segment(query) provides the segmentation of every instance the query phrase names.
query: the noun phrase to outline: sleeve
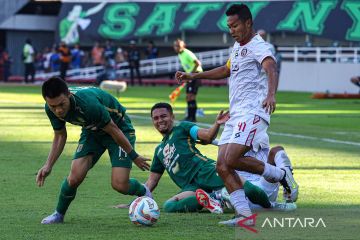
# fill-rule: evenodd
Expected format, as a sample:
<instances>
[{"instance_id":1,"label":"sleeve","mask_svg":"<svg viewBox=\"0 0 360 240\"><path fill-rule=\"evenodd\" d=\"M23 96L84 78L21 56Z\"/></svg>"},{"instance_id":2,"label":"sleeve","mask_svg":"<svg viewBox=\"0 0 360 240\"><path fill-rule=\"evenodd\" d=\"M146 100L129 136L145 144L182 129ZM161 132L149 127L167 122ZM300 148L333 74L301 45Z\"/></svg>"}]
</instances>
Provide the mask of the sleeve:
<instances>
[{"instance_id":1,"label":"sleeve","mask_svg":"<svg viewBox=\"0 0 360 240\"><path fill-rule=\"evenodd\" d=\"M47 104L45 104L45 111L50 121L53 128L53 130L60 130L64 128L66 123L65 121L61 120L55 116L55 115L49 108Z\"/></svg>"},{"instance_id":2,"label":"sleeve","mask_svg":"<svg viewBox=\"0 0 360 240\"><path fill-rule=\"evenodd\" d=\"M105 127L111 120L111 118L110 114L107 110L105 106L99 103L93 103L88 106L86 111L87 111L86 115L89 116L89 120L91 124L94 124L97 128L101 129Z\"/></svg>"},{"instance_id":3,"label":"sleeve","mask_svg":"<svg viewBox=\"0 0 360 240\"><path fill-rule=\"evenodd\" d=\"M231 69L231 59L229 58L226 63L227 68L230 69Z\"/></svg>"},{"instance_id":4,"label":"sleeve","mask_svg":"<svg viewBox=\"0 0 360 240\"><path fill-rule=\"evenodd\" d=\"M165 170L165 168L161 162L157 155L158 150L158 146L155 150L154 155L150 169L150 171L156 173L163 174Z\"/></svg>"},{"instance_id":5,"label":"sleeve","mask_svg":"<svg viewBox=\"0 0 360 240\"><path fill-rule=\"evenodd\" d=\"M271 45L265 42L259 42L255 48L253 50L254 57L258 63L259 62L261 65L265 58L270 57L276 62L276 59L271 50Z\"/></svg>"},{"instance_id":6,"label":"sleeve","mask_svg":"<svg viewBox=\"0 0 360 240\"><path fill-rule=\"evenodd\" d=\"M196 55L192 52L191 51L187 51L187 55L186 55L188 60L192 62L194 62L196 59L197 61L197 59Z\"/></svg>"},{"instance_id":7,"label":"sleeve","mask_svg":"<svg viewBox=\"0 0 360 240\"><path fill-rule=\"evenodd\" d=\"M190 135L191 128L197 125L191 122L183 121L179 123L179 126L183 129L184 129L185 132Z\"/></svg>"},{"instance_id":8,"label":"sleeve","mask_svg":"<svg viewBox=\"0 0 360 240\"><path fill-rule=\"evenodd\" d=\"M192 138L192 139L196 141L198 138L198 133L199 127L196 125L194 125L190 130L190 135Z\"/></svg>"}]
</instances>

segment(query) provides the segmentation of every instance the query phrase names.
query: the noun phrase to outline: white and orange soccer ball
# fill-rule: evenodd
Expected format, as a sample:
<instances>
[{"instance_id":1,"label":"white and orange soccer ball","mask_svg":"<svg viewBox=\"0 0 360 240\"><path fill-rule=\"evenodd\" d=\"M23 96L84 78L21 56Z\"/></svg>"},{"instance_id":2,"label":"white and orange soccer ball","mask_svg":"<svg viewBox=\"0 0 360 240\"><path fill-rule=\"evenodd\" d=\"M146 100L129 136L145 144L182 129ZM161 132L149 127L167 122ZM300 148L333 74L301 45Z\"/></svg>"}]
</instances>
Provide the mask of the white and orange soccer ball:
<instances>
[{"instance_id":1,"label":"white and orange soccer ball","mask_svg":"<svg viewBox=\"0 0 360 240\"><path fill-rule=\"evenodd\" d=\"M144 196L135 199L131 204L129 208L129 215L130 221L137 225L140 225L151 226L156 223L160 216L160 211L158 206L156 202L152 199L148 197Z\"/></svg>"}]
</instances>

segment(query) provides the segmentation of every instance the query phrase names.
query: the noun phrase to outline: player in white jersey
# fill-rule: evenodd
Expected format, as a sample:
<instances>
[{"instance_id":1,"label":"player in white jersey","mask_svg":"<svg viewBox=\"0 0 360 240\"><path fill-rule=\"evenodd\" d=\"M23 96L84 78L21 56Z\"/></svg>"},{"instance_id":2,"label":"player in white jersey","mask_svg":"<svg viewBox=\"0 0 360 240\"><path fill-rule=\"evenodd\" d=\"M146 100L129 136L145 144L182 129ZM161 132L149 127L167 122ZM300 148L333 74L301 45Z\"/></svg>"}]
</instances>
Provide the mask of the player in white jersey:
<instances>
[{"instance_id":1,"label":"player in white jersey","mask_svg":"<svg viewBox=\"0 0 360 240\"><path fill-rule=\"evenodd\" d=\"M218 173L222 178L229 193L231 202L237 213L236 219L240 220L252 215L239 177L235 171L244 171L261 175L267 180L281 183L294 202L297 198L298 187L289 168L280 168L258 160L247 153L250 151L255 153L262 149L269 148L269 139L267 133L267 129L270 122L270 114L274 112L276 107L275 94L278 82L278 76L275 58L262 38L254 32L251 12L245 4L234 4L226 11L228 28L235 42L231 55L226 65L200 73L192 73L176 72L175 77L179 82L200 79L221 79L229 77L230 120L226 124L220 139L217 166ZM233 226L232 222L225 221L221 224ZM253 221L248 221L247 225L252 225Z\"/></svg>"}]
</instances>

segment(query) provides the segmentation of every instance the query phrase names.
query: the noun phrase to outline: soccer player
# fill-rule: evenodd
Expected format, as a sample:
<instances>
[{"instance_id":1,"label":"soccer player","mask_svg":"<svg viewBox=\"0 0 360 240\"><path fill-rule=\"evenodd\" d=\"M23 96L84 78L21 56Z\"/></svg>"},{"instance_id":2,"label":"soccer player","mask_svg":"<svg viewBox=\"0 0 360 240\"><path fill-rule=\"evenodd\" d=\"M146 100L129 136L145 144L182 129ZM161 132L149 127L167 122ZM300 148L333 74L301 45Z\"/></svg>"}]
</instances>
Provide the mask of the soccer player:
<instances>
[{"instance_id":1,"label":"soccer player","mask_svg":"<svg viewBox=\"0 0 360 240\"><path fill-rule=\"evenodd\" d=\"M244 219L252 214L245 196L242 184L236 170L262 175L266 180L280 182L294 202L297 198L298 192L298 186L292 176L291 170L286 167L282 168L260 161L253 156L262 152L266 154L269 148L269 140L267 131L270 121L270 114L274 112L276 107L275 95L278 82L278 76L275 58L262 38L254 32L251 12L245 4L234 4L226 11L228 28L235 42L229 59L225 65L202 73L191 73L177 72L175 76L179 82L200 79L221 79L229 77L230 120L226 122L225 127L220 139L217 166L217 170L230 194L230 200L237 213L235 218L221 223L230 226L234 226L234 222ZM248 220L245 224L254 225L253 220Z\"/></svg>"},{"instance_id":2,"label":"soccer player","mask_svg":"<svg viewBox=\"0 0 360 240\"><path fill-rule=\"evenodd\" d=\"M351 78L351 82L355 85L359 87L360 87L360 76L355 76Z\"/></svg>"},{"instance_id":3,"label":"soccer player","mask_svg":"<svg viewBox=\"0 0 360 240\"><path fill-rule=\"evenodd\" d=\"M296 204L290 200L288 195L286 191L283 192L283 196L285 203L277 202L277 198L279 190L279 182L272 182L263 178L261 175L244 172L236 171L242 182L249 182L254 185L262 189L266 194L270 203L270 207L266 207L266 208L270 210L285 211L292 211L297 209ZM282 146L278 146L271 148L267 155L262 152L258 152L258 154L252 152L253 156L254 157L264 162L266 162L274 166L277 166L282 168L286 167L292 169L292 165L290 160L287 154ZM208 203L218 200L219 201L224 201L228 202L228 194L224 188L220 191L216 191L213 195L207 193L201 189L198 189L196 192L197 199L200 204L207 208ZM252 202L248 200L249 205L251 209L260 209L265 207L263 206L259 205ZM233 224L237 224L234 221Z\"/></svg>"},{"instance_id":4,"label":"soccer player","mask_svg":"<svg viewBox=\"0 0 360 240\"><path fill-rule=\"evenodd\" d=\"M46 81L42 87L42 95L46 102L45 106L45 110L54 130L54 137L51 149L47 160L43 166L38 172L36 180L39 187L43 186L46 178L50 173L55 163L61 154L65 146L67 137L66 122L76 125L82 126L82 130L78 146L74 155L69 176L63 180L56 209L54 213L42 220L42 224L62 223L66 212L70 204L75 197L77 189L85 178L88 172L96 163L104 152L108 150L111 161L112 169L111 182L113 189L123 194L142 196L144 195L151 196L151 194L144 185L140 184L137 180L129 177L131 167L133 161L141 170L148 170L150 166L146 161L149 160L136 153L134 149L135 139L135 131L129 118L125 112L126 110L113 96L108 93L97 88L90 87L86 88L77 88L69 89L65 81L58 77L53 77Z\"/></svg>"},{"instance_id":5,"label":"soccer player","mask_svg":"<svg viewBox=\"0 0 360 240\"><path fill-rule=\"evenodd\" d=\"M204 71L201 66L201 62L197 58L194 53L189 50L185 47L185 43L182 39L177 39L174 43L173 47L175 52L177 53L184 71L188 73L196 73ZM191 80L187 82L186 86L187 116L184 120L192 122L196 122L196 118L197 106L196 97L198 90L199 86L201 85L199 81L191 81Z\"/></svg>"},{"instance_id":6,"label":"soccer player","mask_svg":"<svg viewBox=\"0 0 360 240\"><path fill-rule=\"evenodd\" d=\"M220 125L224 124L229 118L228 112L224 113L221 111L217 117L213 126L207 129L200 128L193 123L184 121L174 126L175 117L171 105L167 103L156 103L151 110L151 115L154 127L162 134L163 138L162 142L156 147L148 179L145 183L151 192L154 190L165 170L176 185L181 188L180 193L174 196L164 203L164 210L167 212L191 212L199 210L203 206L215 213L222 213L221 205L215 200L209 197L200 205L197 201L195 194L196 189L202 189L204 193L209 192L223 188L224 184L221 178L216 174L216 163L202 154L195 146L196 142L199 141L204 144L210 144L217 135ZM270 207L270 203L266 194L260 188L256 187L249 182L244 182L244 188L247 196L252 202L257 203L264 207ZM201 198L201 196L196 197Z\"/></svg>"}]
</instances>

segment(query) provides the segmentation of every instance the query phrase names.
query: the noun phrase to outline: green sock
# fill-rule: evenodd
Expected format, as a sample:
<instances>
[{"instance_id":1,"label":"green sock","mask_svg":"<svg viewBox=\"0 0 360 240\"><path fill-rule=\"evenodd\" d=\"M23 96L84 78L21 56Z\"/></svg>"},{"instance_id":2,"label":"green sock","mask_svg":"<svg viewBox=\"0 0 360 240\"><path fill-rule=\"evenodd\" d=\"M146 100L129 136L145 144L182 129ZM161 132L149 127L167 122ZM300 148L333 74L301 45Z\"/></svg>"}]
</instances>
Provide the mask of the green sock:
<instances>
[{"instance_id":1,"label":"green sock","mask_svg":"<svg viewBox=\"0 0 360 240\"><path fill-rule=\"evenodd\" d=\"M195 212L202 209L202 207L197 201L196 196L191 196L186 198L185 198L178 201L174 200L169 200L164 203L163 207L165 212Z\"/></svg>"},{"instance_id":2,"label":"green sock","mask_svg":"<svg viewBox=\"0 0 360 240\"><path fill-rule=\"evenodd\" d=\"M67 179L64 179L64 180L61 186L61 189L56 210L58 212L61 214L65 215L66 212L69 206L74 199L76 195L76 188L73 188L69 186Z\"/></svg>"},{"instance_id":3,"label":"green sock","mask_svg":"<svg viewBox=\"0 0 360 240\"><path fill-rule=\"evenodd\" d=\"M146 191L145 187L139 182L135 179L134 178L130 178L129 181L129 189L127 195L128 195L144 196L146 192Z\"/></svg>"},{"instance_id":4,"label":"green sock","mask_svg":"<svg viewBox=\"0 0 360 240\"><path fill-rule=\"evenodd\" d=\"M254 185L248 181L246 181L244 185L244 188L245 194L252 203L260 205L264 208L270 208L271 206L271 204L267 195L262 189L257 186Z\"/></svg>"}]
</instances>

